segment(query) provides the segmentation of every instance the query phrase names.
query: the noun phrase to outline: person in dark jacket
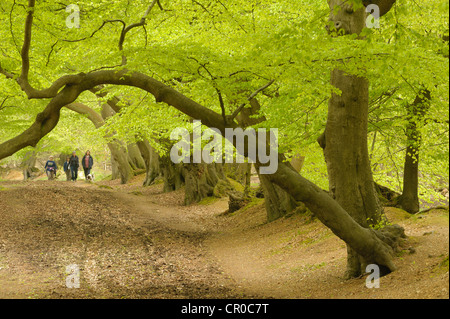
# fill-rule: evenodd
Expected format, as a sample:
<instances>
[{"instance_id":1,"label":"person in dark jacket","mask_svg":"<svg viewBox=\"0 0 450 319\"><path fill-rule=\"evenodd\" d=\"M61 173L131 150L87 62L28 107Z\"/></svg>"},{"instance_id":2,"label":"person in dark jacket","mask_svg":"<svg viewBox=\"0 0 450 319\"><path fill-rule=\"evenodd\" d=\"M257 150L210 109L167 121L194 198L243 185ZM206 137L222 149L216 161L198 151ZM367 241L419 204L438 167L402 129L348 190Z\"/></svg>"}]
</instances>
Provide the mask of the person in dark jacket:
<instances>
[{"instance_id":1,"label":"person in dark jacket","mask_svg":"<svg viewBox=\"0 0 450 319\"><path fill-rule=\"evenodd\" d=\"M72 181L76 181L78 177L79 161L79 159L75 151L72 154L71 158L70 156L70 164L69 164L71 172L71 177Z\"/></svg>"},{"instance_id":2,"label":"person in dark jacket","mask_svg":"<svg viewBox=\"0 0 450 319\"><path fill-rule=\"evenodd\" d=\"M82 159L82 166L84 170L85 179L87 180L88 178L88 176L91 172L92 167L94 162L89 150L85 153L85 154Z\"/></svg>"},{"instance_id":3,"label":"person in dark jacket","mask_svg":"<svg viewBox=\"0 0 450 319\"><path fill-rule=\"evenodd\" d=\"M52 178L56 177L57 168L57 164L56 163L53 159L53 157L50 157L48 161L46 163L44 168L46 169L46 173L49 178L50 179L54 179ZM53 175L50 174L52 173Z\"/></svg>"},{"instance_id":4,"label":"person in dark jacket","mask_svg":"<svg viewBox=\"0 0 450 319\"><path fill-rule=\"evenodd\" d=\"M63 167L64 171L66 174L66 181L72 180L71 179L70 162L70 157L67 157Z\"/></svg>"}]
</instances>

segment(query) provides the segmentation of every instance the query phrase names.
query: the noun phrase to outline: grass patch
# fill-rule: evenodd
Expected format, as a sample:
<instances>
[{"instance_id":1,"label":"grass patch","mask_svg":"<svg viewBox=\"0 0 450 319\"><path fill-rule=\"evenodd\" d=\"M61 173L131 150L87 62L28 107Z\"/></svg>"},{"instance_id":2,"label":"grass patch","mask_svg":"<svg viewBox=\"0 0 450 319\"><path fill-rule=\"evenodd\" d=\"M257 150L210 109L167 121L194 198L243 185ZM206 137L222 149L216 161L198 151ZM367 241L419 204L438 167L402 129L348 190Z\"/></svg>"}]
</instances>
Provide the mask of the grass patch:
<instances>
[{"instance_id":1,"label":"grass patch","mask_svg":"<svg viewBox=\"0 0 450 319\"><path fill-rule=\"evenodd\" d=\"M210 205L218 201L220 199L214 196L209 196L211 197L207 197L203 198L200 202L197 203L200 205Z\"/></svg>"},{"instance_id":2,"label":"grass patch","mask_svg":"<svg viewBox=\"0 0 450 319\"><path fill-rule=\"evenodd\" d=\"M440 270L444 272L448 272L449 270L449 256L446 256L440 263L438 267L439 267Z\"/></svg>"},{"instance_id":3,"label":"grass patch","mask_svg":"<svg viewBox=\"0 0 450 319\"><path fill-rule=\"evenodd\" d=\"M99 188L106 189L113 189L113 187L106 185L98 185Z\"/></svg>"},{"instance_id":4,"label":"grass patch","mask_svg":"<svg viewBox=\"0 0 450 319\"><path fill-rule=\"evenodd\" d=\"M393 207L385 207L384 209L387 217L390 222L396 222L405 220L410 218L412 215L403 210L399 208Z\"/></svg>"},{"instance_id":5,"label":"grass patch","mask_svg":"<svg viewBox=\"0 0 450 319\"><path fill-rule=\"evenodd\" d=\"M449 271L449 257L448 255L444 257L438 265L433 268L431 272L434 274L432 275L430 276L433 277L436 275L438 275L446 273ZM441 256L443 256L442 254Z\"/></svg>"},{"instance_id":6,"label":"grass patch","mask_svg":"<svg viewBox=\"0 0 450 319\"><path fill-rule=\"evenodd\" d=\"M248 204L243 207L235 212L234 212L230 215L241 214L239 213L244 213L250 209L251 208L260 205L264 203L264 199L262 198L251 198L251 199L248 203Z\"/></svg>"},{"instance_id":7,"label":"grass patch","mask_svg":"<svg viewBox=\"0 0 450 319\"><path fill-rule=\"evenodd\" d=\"M242 185L238 182L228 177L229 178L227 178L230 183L235 190L242 193L244 192L244 186Z\"/></svg>"},{"instance_id":8,"label":"grass patch","mask_svg":"<svg viewBox=\"0 0 450 319\"><path fill-rule=\"evenodd\" d=\"M447 210L440 209L436 209L424 213L420 213L412 215L409 220L416 224L425 225L429 225L448 226L449 224L449 211Z\"/></svg>"}]
</instances>

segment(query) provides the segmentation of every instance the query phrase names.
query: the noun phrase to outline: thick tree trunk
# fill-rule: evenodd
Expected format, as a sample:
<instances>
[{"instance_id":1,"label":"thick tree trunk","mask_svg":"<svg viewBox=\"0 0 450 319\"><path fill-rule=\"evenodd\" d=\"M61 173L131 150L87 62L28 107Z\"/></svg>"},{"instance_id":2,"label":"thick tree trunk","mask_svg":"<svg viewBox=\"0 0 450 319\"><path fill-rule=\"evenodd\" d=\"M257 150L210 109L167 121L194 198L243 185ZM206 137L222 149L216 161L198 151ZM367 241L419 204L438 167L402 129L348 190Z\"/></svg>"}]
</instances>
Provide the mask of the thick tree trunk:
<instances>
[{"instance_id":1,"label":"thick tree trunk","mask_svg":"<svg viewBox=\"0 0 450 319\"><path fill-rule=\"evenodd\" d=\"M246 173L248 169L248 167L252 164L246 163L225 163L223 166L223 171L224 169L226 175L232 179L238 182L243 185L245 185L246 179Z\"/></svg>"},{"instance_id":2,"label":"thick tree trunk","mask_svg":"<svg viewBox=\"0 0 450 319\"><path fill-rule=\"evenodd\" d=\"M134 175L133 169L129 163L129 157L127 153L126 148L118 141L108 143L108 146L111 152L112 160L114 161L113 166L117 168L120 179L122 184L126 184Z\"/></svg>"},{"instance_id":3,"label":"thick tree trunk","mask_svg":"<svg viewBox=\"0 0 450 319\"><path fill-rule=\"evenodd\" d=\"M209 164L203 163L198 163L192 164L183 164L183 173L185 181L185 206L195 202L199 202L204 198L215 195L214 192L218 196L225 195L221 193L232 189L232 188L223 171L222 163L213 163ZM215 190L216 186L220 187L220 190Z\"/></svg>"},{"instance_id":4,"label":"thick tree trunk","mask_svg":"<svg viewBox=\"0 0 450 319\"><path fill-rule=\"evenodd\" d=\"M200 202L202 199L213 195L214 186L217 182L217 178L213 181L214 177L210 176L210 173L208 169L208 165L203 163L198 164L184 164L183 167L185 179L185 206L195 202Z\"/></svg>"},{"instance_id":5,"label":"thick tree trunk","mask_svg":"<svg viewBox=\"0 0 450 319\"><path fill-rule=\"evenodd\" d=\"M383 212L375 190L369 158L367 140L368 104L368 80L354 75L350 75L339 69L334 69L331 74L331 84L341 91L341 96L333 93L329 101L327 121L324 138L321 143L324 148L324 152L329 178L329 188L331 196L347 211L350 216L363 227L367 227L371 224L376 224L380 221ZM360 33L365 23L365 15L364 8L355 11L351 10L351 6L340 0L329 1L331 12L330 19L336 29L342 29L347 33ZM365 266L363 258L349 246L347 246L348 253L346 277L350 278L359 276L364 272ZM337 12L333 10L338 4L343 8Z\"/></svg>"},{"instance_id":6,"label":"thick tree trunk","mask_svg":"<svg viewBox=\"0 0 450 319\"><path fill-rule=\"evenodd\" d=\"M180 189L184 184L183 168L181 163L177 164L172 162L169 156L162 156L160 160L160 168L164 183L163 192L169 192L174 191Z\"/></svg>"},{"instance_id":7,"label":"thick tree trunk","mask_svg":"<svg viewBox=\"0 0 450 319\"><path fill-rule=\"evenodd\" d=\"M420 125L424 118L429 106L429 101L431 98L429 90L423 90L420 95L418 95L413 103L408 108L408 124L406 129L407 143L404 165L403 187L402 194L397 199L397 206L412 214L418 213L420 207L419 203L418 188L419 182L418 178L419 170L419 152L421 141Z\"/></svg>"}]
</instances>

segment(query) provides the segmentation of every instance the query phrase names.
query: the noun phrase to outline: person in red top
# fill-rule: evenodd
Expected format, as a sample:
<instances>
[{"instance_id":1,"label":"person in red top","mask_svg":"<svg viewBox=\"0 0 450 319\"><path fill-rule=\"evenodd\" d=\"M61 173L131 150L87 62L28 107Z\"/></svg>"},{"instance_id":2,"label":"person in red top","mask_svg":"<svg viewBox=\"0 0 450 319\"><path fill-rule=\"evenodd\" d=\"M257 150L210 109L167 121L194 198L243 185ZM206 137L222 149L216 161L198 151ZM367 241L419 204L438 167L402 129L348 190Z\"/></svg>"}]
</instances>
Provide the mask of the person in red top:
<instances>
[{"instance_id":1,"label":"person in red top","mask_svg":"<svg viewBox=\"0 0 450 319\"><path fill-rule=\"evenodd\" d=\"M94 163L92 156L90 155L90 151L88 150L83 157L81 163L82 161L82 166L84 170L85 178L87 180L90 173L93 165Z\"/></svg>"}]
</instances>

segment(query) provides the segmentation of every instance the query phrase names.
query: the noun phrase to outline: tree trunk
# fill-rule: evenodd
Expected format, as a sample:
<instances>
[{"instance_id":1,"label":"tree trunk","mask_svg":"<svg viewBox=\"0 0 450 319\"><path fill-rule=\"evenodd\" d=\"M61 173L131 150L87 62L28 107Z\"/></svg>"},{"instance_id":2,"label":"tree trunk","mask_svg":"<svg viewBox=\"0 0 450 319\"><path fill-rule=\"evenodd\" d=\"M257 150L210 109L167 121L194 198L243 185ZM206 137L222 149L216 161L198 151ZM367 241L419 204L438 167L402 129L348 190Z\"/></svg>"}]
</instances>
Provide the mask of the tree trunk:
<instances>
[{"instance_id":1,"label":"tree trunk","mask_svg":"<svg viewBox=\"0 0 450 319\"><path fill-rule=\"evenodd\" d=\"M226 194L225 193L232 188L223 171L222 164L220 163L212 163L210 164L202 163L183 164L183 173L185 181L185 206L195 202L199 202L205 198L216 194L219 197ZM216 186L221 188L215 191Z\"/></svg>"},{"instance_id":2,"label":"tree trunk","mask_svg":"<svg viewBox=\"0 0 450 319\"><path fill-rule=\"evenodd\" d=\"M132 143L127 145L127 150L128 158L130 165L133 169L134 170L140 170L146 169L145 161L141 153L140 149L136 143Z\"/></svg>"},{"instance_id":3,"label":"tree trunk","mask_svg":"<svg viewBox=\"0 0 450 319\"><path fill-rule=\"evenodd\" d=\"M402 194L397 199L397 206L411 214L414 214L418 212L420 207L419 203L418 190L419 155L419 151L421 142L420 123L424 118L429 106L429 101L431 97L429 90L423 90L416 98L414 102L407 108L408 112L408 124L406 129L407 143L404 165L403 187Z\"/></svg>"},{"instance_id":4,"label":"tree trunk","mask_svg":"<svg viewBox=\"0 0 450 319\"><path fill-rule=\"evenodd\" d=\"M225 163L223 166L223 170L224 170L227 176L234 180L243 185L245 185L246 179L246 173L248 169L248 166L252 165L251 164L247 163Z\"/></svg>"},{"instance_id":5,"label":"tree trunk","mask_svg":"<svg viewBox=\"0 0 450 319\"><path fill-rule=\"evenodd\" d=\"M215 187L214 178L210 176L210 173L208 169L208 165L203 163L197 164L184 164L183 167L185 179L185 205L188 205L192 203L201 201L202 199L213 195L214 185ZM217 184L217 177L215 181Z\"/></svg>"},{"instance_id":6,"label":"tree trunk","mask_svg":"<svg viewBox=\"0 0 450 319\"><path fill-rule=\"evenodd\" d=\"M273 184L268 176L263 174L258 174L264 196L267 219L268 223L282 217L291 212L297 207L296 203L292 196L285 191L277 185Z\"/></svg>"},{"instance_id":7,"label":"tree trunk","mask_svg":"<svg viewBox=\"0 0 450 319\"><path fill-rule=\"evenodd\" d=\"M126 184L134 175L133 170L130 164L131 161L124 143L118 140L114 140L113 142L108 143L108 147L109 147L111 151L111 155L114 161L113 166L116 165L119 173L122 184ZM116 113L114 111L107 103L102 105L101 115L104 121L105 121Z\"/></svg>"},{"instance_id":8,"label":"tree trunk","mask_svg":"<svg viewBox=\"0 0 450 319\"><path fill-rule=\"evenodd\" d=\"M143 186L150 186L159 175L160 174L159 161L159 154L152 148L150 144L147 140L143 140L136 143L140 151L145 162L146 172L146 177L143 183Z\"/></svg>"},{"instance_id":9,"label":"tree trunk","mask_svg":"<svg viewBox=\"0 0 450 319\"><path fill-rule=\"evenodd\" d=\"M34 149L33 151L27 152L25 155L22 163L21 166L23 170L24 181L26 181L33 176L33 168L35 167L36 163L36 152Z\"/></svg>"},{"instance_id":10,"label":"tree trunk","mask_svg":"<svg viewBox=\"0 0 450 319\"><path fill-rule=\"evenodd\" d=\"M114 166L117 168L118 174L121 180L121 184L126 184L134 175L133 170L129 163L129 157L124 146L118 141L108 143L109 150L110 148L112 158L115 163L113 163L113 168Z\"/></svg>"},{"instance_id":11,"label":"tree trunk","mask_svg":"<svg viewBox=\"0 0 450 319\"><path fill-rule=\"evenodd\" d=\"M353 75L347 74L343 70L334 69L331 74L331 84L342 92L340 96L333 92L329 101L327 122L325 130L324 141L322 141L329 179L329 188L331 196L363 227L367 227L371 224L376 224L381 220L382 208L377 196L373 181L368 152L367 135L369 85L367 79ZM329 1L331 12L330 19L336 29L342 29L347 33L360 33L365 23L365 9L351 10L351 6L340 0ZM351 247L347 246L348 256L346 278L356 277L365 272L364 260ZM336 13L333 9L338 4L343 8Z\"/></svg>"},{"instance_id":12,"label":"tree trunk","mask_svg":"<svg viewBox=\"0 0 450 319\"><path fill-rule=\"evenodd\" d=\"M182 163L176 164L171 161L170 156L167 155L160 158L160 167L163 178L164 184L163 192L169 192L174 191L180 189L184 184L184 178L182 170Z\"/></svg>"}]
</instances>

